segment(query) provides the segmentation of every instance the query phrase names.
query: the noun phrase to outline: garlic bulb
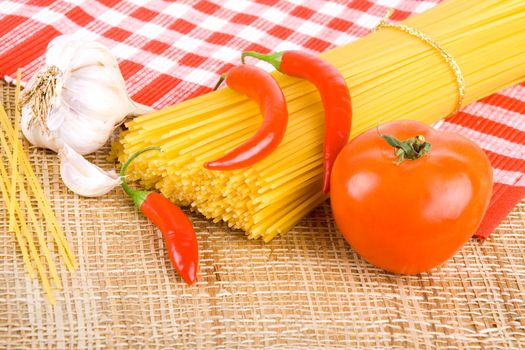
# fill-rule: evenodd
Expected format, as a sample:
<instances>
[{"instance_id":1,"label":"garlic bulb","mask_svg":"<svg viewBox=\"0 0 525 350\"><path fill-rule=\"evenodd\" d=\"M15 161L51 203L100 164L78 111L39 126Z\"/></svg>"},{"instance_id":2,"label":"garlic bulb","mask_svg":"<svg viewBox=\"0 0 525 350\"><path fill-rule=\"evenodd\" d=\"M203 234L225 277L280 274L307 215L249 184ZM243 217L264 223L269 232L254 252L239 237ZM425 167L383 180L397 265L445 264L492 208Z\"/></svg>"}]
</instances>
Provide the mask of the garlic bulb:
<instances>
[{"instance_id":1,"label":"garlic bulb","mask_svg":"<svg viewBox=\"0 0 525 350\"><path fill-rule=\"evenodd\" d=\"M120 178L114 170L106 171L91 163L67 145L63 146L58 153L61 161L60 168L60 173L63 181L69 189L80 195L88 197L95 197L103 195L107 193L115 187L121 184Z\"/></svg>"},{"instance_id":2,"label":"garlic bulb","mask_svg":"<svg viewBox=\"0 0 525 350\"><path fill-rule=\"evenodd\" d=\"M73 163L70 167L63 163L73 160L78 161L78 157L72 157L73 152L79 156L91 153L102 147L110 137L116 125L120 124L126 116L143 114L154 110L132 101L127 94L124 81L115 58L105 46L97 42L82 40L70 35L55 37L49 44L46 53L46 64L30 81L22 96L22 107L21 128L24 135L33 145L62 153L62 164L64 169L76 169ZM64 174L71 170L63 170L62 176L67 186L76 193L86 196L101 195L109 183L118 184L110 175L106 180L100 183L100 174L92 180L101 186L101 189L80 190L75 181L79 181L84 186L87 179L85 177L69 176L65 179ZM96 166L102 174L109 175Z\"/></svg>"}]
</instances>

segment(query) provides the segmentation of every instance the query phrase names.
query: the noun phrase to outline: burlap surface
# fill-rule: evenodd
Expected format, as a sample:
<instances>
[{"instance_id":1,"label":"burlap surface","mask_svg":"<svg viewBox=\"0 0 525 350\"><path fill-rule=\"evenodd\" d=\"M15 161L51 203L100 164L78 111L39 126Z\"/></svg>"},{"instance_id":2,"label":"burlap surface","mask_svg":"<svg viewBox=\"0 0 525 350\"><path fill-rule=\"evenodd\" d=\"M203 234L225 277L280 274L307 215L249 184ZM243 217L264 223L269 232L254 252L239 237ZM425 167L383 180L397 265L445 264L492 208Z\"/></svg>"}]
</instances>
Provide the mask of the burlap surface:
<instances>
[{"instance_id":1,"label":"burlap surface","mask_svg":"<svg viewBox=\"0 0 525 350\"><path fill-rule=\"evenodd\" d=\"M195 214L190 215L197 229L200 247L200 267L198 284L186 287L170 266L159 232L136 210L120 189L98 199L83 199L67 191L60 181L58 159L53 153L31 148L29 152L33 165L79 259L80 268L70 275L63 264L59 266L65 289L56 293L58 303L54 308L46 302L38 282L28 277L14 239L8 231L5 204L0 207L0 260L2 281L0 285L0 349L276 349L328 349L371 348L427 349L525 349L525 201L521 202L487 242L472 240L447 264L430 274L406 277L387 274L367 264L354 253L336 231L328 203L315 210L287 235L268 244L246 240L243 233L229 230L225 225L212 223ZM14 89L2 83L2 99L9 110L13 105ZM114 166L105 159L108 148L93 157L99 165L108 168Z\"/></svg>"}]
</instances>

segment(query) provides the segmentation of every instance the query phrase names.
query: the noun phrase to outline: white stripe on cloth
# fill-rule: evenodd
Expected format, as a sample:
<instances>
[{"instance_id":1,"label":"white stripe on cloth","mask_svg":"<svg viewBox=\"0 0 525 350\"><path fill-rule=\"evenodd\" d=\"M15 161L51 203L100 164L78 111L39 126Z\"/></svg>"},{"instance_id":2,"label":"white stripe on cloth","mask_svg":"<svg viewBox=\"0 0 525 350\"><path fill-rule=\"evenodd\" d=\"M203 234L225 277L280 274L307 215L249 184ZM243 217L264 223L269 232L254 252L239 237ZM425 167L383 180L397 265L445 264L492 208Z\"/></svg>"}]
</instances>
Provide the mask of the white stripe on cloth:
<instances>
[{"instance_id":1,"label":"white stripe on cloth","mask_svg":"<svg viewBox=\"0 0 525 350\"><path fill-rule=\"evenodd\" d=\"M523 115L519 113L509 110L504 107L494 105L485 103L473 103L465 108L463 111L477 117L492 120L496 122L504 124L512 128L525 132L525 119Z\"/></svg>"},{"instance_id":2,"label":"white stripe on cloth","mask_svg":"<svg viewBox=\"0 0 525 350\"><path fill-rule=\"evenodd\" d=\"M498 92L499 95L502 95L513 98L523 101L525 101L525 86L520 85L517 85L510 87Z\"/></svg>"},{"instance_id":3,"label":"white stripe on cloth","mask_svg":"<svg viewBox=\"0 0 525 350\"><path fill-rule=\"evenodd\" d=\"M445 120L440 127L441 130L451 131L456 132L470 139L476 143L482 148L491 152L508 157L525 160L525 146L491 135L482 133L456 124L451 123Z\"/></svg>"},{"instance_id":4,"label":"white stripe on cloth","mask_svg":"<svg viewBox=\"0 0 525 350\"><path fill-rule=\"evenodd\" d=\"M497 168L493 168L494 182L503 184L511 186L525 187L525 174L522 172L510 171Z\"/></svg>"}]
</instances>

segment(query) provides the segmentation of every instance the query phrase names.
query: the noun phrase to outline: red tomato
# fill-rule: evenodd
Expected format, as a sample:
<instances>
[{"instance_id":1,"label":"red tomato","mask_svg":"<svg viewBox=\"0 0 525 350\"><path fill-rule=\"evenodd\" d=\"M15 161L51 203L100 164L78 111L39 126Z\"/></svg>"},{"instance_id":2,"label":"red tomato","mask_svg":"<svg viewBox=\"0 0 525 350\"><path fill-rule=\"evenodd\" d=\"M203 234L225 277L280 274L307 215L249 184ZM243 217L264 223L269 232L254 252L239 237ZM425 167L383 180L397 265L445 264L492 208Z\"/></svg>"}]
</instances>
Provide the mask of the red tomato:
<instances>
[{"instance_id":1,"label":"red tomato","mask_svg":"<svg viewBox=\"0 0 525 350\"><path fill-rule=\"evenodd\" d=\"M352 140L340 153L334 165L331 180L331 203L336 223L351 247L372 264L394 273L415 274L427 271L441 264L454 255L476 231L487 208L492 192L492 168L486 155L475 143L457 134L438 131L416 121L395 121L367 131ZM403 141L421 134L430 145L428 153L415 160L407 159L396 165L395 148L385 141L381 135L391 135Z\"/></svg>"}]
</instances>

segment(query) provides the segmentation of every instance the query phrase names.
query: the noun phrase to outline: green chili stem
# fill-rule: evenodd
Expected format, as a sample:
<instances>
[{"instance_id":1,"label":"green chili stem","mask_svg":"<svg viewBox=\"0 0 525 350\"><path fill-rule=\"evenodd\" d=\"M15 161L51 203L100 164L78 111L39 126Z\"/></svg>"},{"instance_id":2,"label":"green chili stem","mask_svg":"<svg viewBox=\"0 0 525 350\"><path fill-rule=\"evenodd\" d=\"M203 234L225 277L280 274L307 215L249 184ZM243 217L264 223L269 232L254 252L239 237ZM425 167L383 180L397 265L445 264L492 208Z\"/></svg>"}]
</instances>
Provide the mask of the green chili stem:
<instances>
[{"instance_id":1,"label":"green chili stem","mask_svg":"<svg viewBox=\"0 0 525 350\"><path fill-rule=\"evenodd\" d=\"M137 190L130 188L125 179L125 173L130 163L136 158L143 153L151 150L155 150L162 151L160 147L155 146L151 146L140 150L132 154L125 162L122 166L119 175L122 182L121 186L128 195L132 198L135 205L140 208L141 204L142 204L149 193L149 191L143 191Z\"/></svg>"},{"instance_id":2,"label":"green chili stem","mask_svg":"<svg viewBox=\"0 0 525 350\"><path fill-rule=\"evenodd\" d=\"M226 73L222 74L221 74L220 78L215 86L213 90L216 91L224 80L226 79Z\"/></svg>"},{"instance_id":3,"label":"green chili stem","mask_svg":"<svg viewBox=\"0 0 525 350\"><path fill-rule=\"evenodd\" d=\"M277 52L269 54L263 54L253 51L246 51L248 52L243 52L241 55L241 60L244 65L245 61L245 58L249 56L250 57L254 57L269 63L275 67L278 71L282 71L280 69L282 61L283 52Z\"/></svg>"}]
</instances>

